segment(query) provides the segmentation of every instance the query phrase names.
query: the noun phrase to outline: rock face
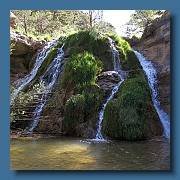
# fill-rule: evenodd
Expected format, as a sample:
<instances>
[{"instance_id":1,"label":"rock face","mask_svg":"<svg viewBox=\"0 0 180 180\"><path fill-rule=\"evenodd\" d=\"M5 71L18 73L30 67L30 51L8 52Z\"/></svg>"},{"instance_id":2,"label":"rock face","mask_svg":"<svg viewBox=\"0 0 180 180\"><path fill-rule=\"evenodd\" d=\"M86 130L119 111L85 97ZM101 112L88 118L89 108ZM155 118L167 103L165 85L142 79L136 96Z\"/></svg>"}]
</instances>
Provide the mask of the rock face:
<instances>
[{"instance_id":1,"label":"rock face","mask_svg":"<svg viewBox=\"0 0 180 180\"><path fill-rule=\"evenodd\" d=\"M16 17L11 11L10 13L10 42L11 46L10 61L11 67L10 71L11 75L11 83L12 83L18 79L21 78L27 74L32 68L32 66L33 66L38 53L43 47L45 43L45 41L32 39L32 38L22 34L20 32L16 31L17 24L16 21Z\"/></svg>"},{"instance_id":2,"label":"rock face","mask_svg":"<svg viewBox=\"0 0 180 180\"><path fill-rule=\"evenodd\" d=\"M148 60L152 61L157 70L158 79L158 83L159 93L161 105L166 112L170 113L170 13L167 11L165 11L162 17L154 20L151 25L146 28L142 36L140 43L136 44L133 48L138 51L142 52L142 53Z\"/></svg>"},{"instance_id":3,"label":"rock face","mask_svg":"<svg viewBox=\"0 0 180 180\"><path fill-rule=\"evenodd\" d=\"M112 91L112 90L117 84L120 80L120 78L117 72L113 71L107 71L102 73L98 76L97 83L101 90L106 91L104 92L109 91L107 92L111 91Z\"/></svg>"},{"instance_id":4,"label":"rock face","mask_svg":"<svg viewBox=\"0 0 180 180\"><path fill-rule=\"evenodd\" d=\"M11 69L11 81L13 81L24 76L25 75L31 70L36 58L39 51L41 50L45 43L45 41L43 41L35 40L18 32L12 31L10 33L10 42L12 47L11 47L12 49L10 57Z\"/></svg>"},{"instance_id":5,"label":"rock face","mask_svg":"<svg viewBox=\"0 0 180 180\"><path fill-rule=\"evenodd\" d=\"M10 13L10 28L12 29L16 29L17 24L16 23L16 17L11 11Z\"/></svg>"}]
</instances>

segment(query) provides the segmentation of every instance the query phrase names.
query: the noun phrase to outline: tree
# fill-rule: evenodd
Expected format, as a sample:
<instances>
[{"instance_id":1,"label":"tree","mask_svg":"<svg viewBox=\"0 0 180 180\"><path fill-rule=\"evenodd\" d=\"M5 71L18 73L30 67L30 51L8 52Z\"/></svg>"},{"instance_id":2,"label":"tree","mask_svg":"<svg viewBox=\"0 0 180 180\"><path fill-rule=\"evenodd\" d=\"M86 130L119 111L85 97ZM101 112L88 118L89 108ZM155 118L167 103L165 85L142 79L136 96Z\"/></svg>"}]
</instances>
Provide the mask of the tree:
<instances>
[{"instance_id":1,"label":"tree","mask_svg":"<svg viewBox=\"0 0 180 180\"><path fill-rule=\"evenodd\" d=\"M115 29L113 25L112 24L108 22L101 21L95 25L95 27L98 32L105 33L115 33Z\"/></svg>"},{"instance_id":2,"label":"tree","mask_svg":"<svg viewBox=\"0 0 180 180\"><path fill-rule=\"evenodd\" d=\"M131 18L127 24L126 25L126 29L127 27L126 31L128 35L129 35L139 32L137 33L142 32L144 32L142 31L146 28L145 27L149 26L154 19L161 16L163 13L163 11L161 10L136 10L131 16Z\"/></svg>"},{"instance_id":3,"label":"tree","mask_svg":"<svg viewBox=\"0 0 180 180\"><path fill-rule=\"evenodd\" d=\"M101 10L89 10L86 12L87 18L87 27L88 25L89 29L93 29L93 28L96 24L102 20L103 15L103 11Z\"/></svg>"},{"instance_id":4,"label":"tree","mask_svg":"<svg viewBox=\"0 0 180 180\"><path fill-rule=\"evenodd\" d=\"M19 30L26 34L31 34L35 36L50 35L48 36L55 37L62 33L66 33L71 30L79 30L85 28L86 28L87 20L87 15L81 11L59 10L13 10L12 12L16 15L18 23L18 26Z\"/></svg>"}]
</instances>

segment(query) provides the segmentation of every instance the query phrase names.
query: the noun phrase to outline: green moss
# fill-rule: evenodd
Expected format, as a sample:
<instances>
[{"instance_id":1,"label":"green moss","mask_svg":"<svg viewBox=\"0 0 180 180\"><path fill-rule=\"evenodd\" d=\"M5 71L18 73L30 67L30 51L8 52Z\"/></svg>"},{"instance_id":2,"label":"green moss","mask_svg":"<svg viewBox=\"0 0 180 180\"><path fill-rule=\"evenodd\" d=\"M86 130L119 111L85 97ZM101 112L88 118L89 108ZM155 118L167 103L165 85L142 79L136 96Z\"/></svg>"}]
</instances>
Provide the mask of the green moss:
<instances>
[{"instance_id":1,"label":"green moss","mask_svg":"<svg viewBox=\"0 0 180 180\"><path fill-rule=\"evenodd\" d=\"M131 107L123 108L118 101L110 101L107 106L105 111L103 125L103 133L113 138L123 140L136 140L143 139L147 137L147 127L146 123L144 123L142 119L138 114L136 108Z\"/></svg>"},{"instance_id":2,"label":"green moss","mask_svg":"<svg viewBox=\"0 0 180 180\"><path fill-rule=\"evenodd\" d=\"M94 57L96 57L102 61L103 67L103 71L105 71L111 69L112 69L113 65L112 61L112 57L110 48L109 41L107 38L107 37L94 33L90 31L80 31L78 32L77 32L68 36L65 44L64 49L69 57L70 57L75 54L82 53L85 51L86 51L94 55Z\"/></svg>"},{"instance_id":3,"label":"green moss","mask_svg":"<svg viewBox=\"0 0 180 180\"><path fill-rule=\"evenodd\" d=\"M127 41L120 37L115 34L109 34L109 37L111 37L115 43L120 53L122 52L124 56L124 57L125 58L121 59L122 69L127 71L130 70L137 69L141 68L141 66L138 59L133 51L131 47Z\"/></svg>"},{"instance_id":4,"label":"green moss","mask_svg":"<svg viewBox=\"0 0 180 180\"><path fill-rule=\"evenodd\" d=\"M25 85L23 89L21 90L24 94L25 93L29 90L29 84Z\"/></svg>"},{"instance_id":5,"label":"green moss","mask_svg":"<svg viewBox=\"0 0 180 180\"><path fill-rule=\"evenodd\" d=\"M144 76L139 76L139 77L127 79L120 87L118 94L118 99L112 100L108 103L104 113L103 128L103 133L113 138L124 140L137 140L146 139L149 135L151 131L150 125L153 118L157 123L159 120L157 114L152 104L149 88L146 80Z\"/></svg>"},{"instance_id":6,"label":"green moss","mask_svg":"<svg viewBox=\"0 0 180 180\"><path fill-rule=\"evenodd\" d=\"M77 125L81 122L84 122L84 114L83 116L85 105L85 99L83 95L74 95L66 102L65 109L65 115L63 123L63 129L67 134L71 135L75 135L76 133L76 129Z\"/></svg>"},{"instance_id":7,"label":"green moss","mask_svg":"<svg viewBox=\"0 0 180 180\"><path fill-rule=\"evenodd\" d=\"M150 94L148 85L145 79L146 78L141 77L137 77L135 78L127 79L121 86L119 92L119 98L122 107L127 107L129 106L138 108L138 107L140 108L144 106L145 106L146 101L150 98L149 94Z\"/></svg>"},{"instance_id":8,"label":"green moss","mask_svg":"<svg viewBox=\"0 0 180 180\"><path fill-rule=\"evenodd\" d=\"M61 82L63 87L67 87L66 86L68 82L72 82L72 86L76 88L77 89L82 89L86 86L93 84L95 84L95 82L97 75L101 70L101 64L99 60L95 59L93 55L87 52L83 52L85 53L73 55L72 57L68 59L65 65L65 69Z\"/></svg>"},{"instance_id":9,"label":"green moss","mask_svg":"<svg viewBox=\"0 0 180 180\"><path fill-rule=\"evenodd\" d=\"M57 48L52 48L48 55L47 56L38 70L35 78L36 80L38 78L45 73L47 69L53 60L57 55L58 51Z\"/></svg>"},{"instance_id":10,"label":"green moss","mask_svg":"<svg viewBox=\"0 0 180 180\"><path fill-rule=\"evenodd\" d=\"M16 74L17 73L15 68L11 67L10 68L10 74Z\"/></svg>"},{"instance_id":11,"label":"green moss","mask_svg":"<svg viewBox=\"0 0 180 180\"><path fill-rule=\"evenodd\" d=\"M92 124L96 125L96 123L97 119L94 118L96 114L98 114L99 111L102 105L101 100L102 102L102 97L97 87L95 86L89 86L88 91L87 89L82 92L82 94L73 95L66 103L65 108L65 112L64 119L62 127L64 132L69 135L74 135L76 136L79 132L78 133L78 128L83 122L83 124L89 120L90 118L92 123ZM88 92L90 91L91 93L89 94Z\"/></svg>"}]
</instances>

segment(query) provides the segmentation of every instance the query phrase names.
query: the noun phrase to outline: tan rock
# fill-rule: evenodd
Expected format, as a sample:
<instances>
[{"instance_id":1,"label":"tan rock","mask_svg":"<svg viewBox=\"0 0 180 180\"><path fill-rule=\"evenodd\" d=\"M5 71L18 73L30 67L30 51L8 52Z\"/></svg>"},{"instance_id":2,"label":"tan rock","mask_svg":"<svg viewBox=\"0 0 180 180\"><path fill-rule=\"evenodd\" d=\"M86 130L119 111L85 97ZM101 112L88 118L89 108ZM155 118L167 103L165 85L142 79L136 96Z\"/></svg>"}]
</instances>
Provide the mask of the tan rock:
<instances>
[{"instance_id":1,"label":"tan rock","mask_svg":"<svg viewBox=\"0 0 180 180\"><path fill-rule=\"evenodd\" d=\"M107 91L111 91L117 84L120 80L120 78L117 72L113 71L107 71L102 73L98 76L97 83L100 88L101 89L106 92Z\"/></svg>"},{"instance_id":2,"label":"tan rock","mask_svg":"<svg viewBox=\"0 0 180 180\"><path fill-rule=\"evenodd\" d=\"M16 29L17 25L16 21L16 17L11 11L10 14L10 28L13 29L11 30Z\"/></svg>"},{"instance_id":3,"label":"tan rock","mask_svg":"<svg viewBox=\"0 0 180 180\"><path fill-rule=\"evenodd\" d=\"M158 79L158 83L159 93L161 105L165 110L166 112L170 113L170 13L167 11L165 11L163 16L160 18L154 20L150 26L146 28L142 36L140 43L136 44L133 48L137 50L142 52L142 53L148 60L153 61L153 63L157 70Z\"/></svg>"}]
</instances>

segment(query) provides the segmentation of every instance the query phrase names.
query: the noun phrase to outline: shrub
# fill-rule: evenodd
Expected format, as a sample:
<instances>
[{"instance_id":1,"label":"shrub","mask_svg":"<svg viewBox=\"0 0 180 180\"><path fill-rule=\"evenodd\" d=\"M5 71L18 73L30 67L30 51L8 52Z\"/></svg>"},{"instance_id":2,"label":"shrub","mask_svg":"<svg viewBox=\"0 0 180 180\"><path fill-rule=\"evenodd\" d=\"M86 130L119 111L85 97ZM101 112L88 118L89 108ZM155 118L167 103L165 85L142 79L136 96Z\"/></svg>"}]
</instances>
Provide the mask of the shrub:
<instances>
[{"instance_id":1,"label":"shrub","mask_svg":"<svg viewBox=\"0 0 180 180\"><path fill-rule=\"evenodd\" d=\"M144 106L145 106L146 100L149 99L150 99L149 94L149 88L147 83L145 79L145 78L140 77L136 77L136 78L127 79L122 85L120 88L119 93L119 99L121 103L122 106L125 107L132 106L130 107L140 108Z\"/></svg>"},{"instance_id":2,"label":"shrub","mask_svg":"<svg viewBox=\"0 0 180 180\"><path fill-rule=\"evenodd\" d=\"M74 95L66 102L65 109L65 114L63 124L63 129L67 134L71 135L75 135L76 133L76 129L77 125L81 122L84 122L84 114L83 116L85 105L85 99L83 95Z\"/></svg>"},{"instance_id":3,"label":"shrub","mask_svg":"<svg viewBox=\"0 0 180 180\"><path fill-rule=\"evenodd\" d=\"M70 56L80 53L84 53L82 52L86 51L92 54L102 62L103 66L103 71L109 70L113 68L112 58L109 41L108 38L97 33L94 33L90 31L78 31L80 32L75 32L75 33L68 36L65 44L64 49L69 57L72 57Z\"/></svg>"},{"instance_id":4,"label":"shrub","mask_svg":"<svg viewBox=\"0 0 180 180\"><path fill-rule=\"evenodd\" d=\"M65 111L63 125L63 131L67 134L72 135L76 135L79 133L78 130L79 125L83 123L83 124L87 122L90 118L95 129L96 127L97 120L96 116L102 106L102 96L98 88L94 85L91 85L87 87L86 88L82 93L82 94L73 95L66 103L65 107Z\"/></svg>"},{"instance_id":5,"label":"shrub","mask_svg":"<svg viewBox=\"0 0 180 180\"><path fill-rule=\"evenodd\" d=\"M156 112L152 104L149 88L145 78L140 76L133 78L127 79L120 87L118 94L118 99L112 100L108 103L104 113L103 128L103 133L113 138L124 140L137 140L146 139L156 128L152 129L150 128L151 124L156 122L158 127L159 120Z\"/></svg>"},{"instance_id":6,"label":"shrub","mask_svg":"<svg viewBox=\"0 0 180 180\"><path fill-rule=\"evenodd\" d=\"M82 89L86 86L91 84L95 84L95 82L97 75L101 70L101 64L99 60L95 59L93 55L87 52L83 52L85 53L73 55L72 57L68 59L65 65L65 70L61 81L63 86L66 86L67 82L71 81L73 83L73 87L82 91Z\"/></svg>"}]
</instances>

